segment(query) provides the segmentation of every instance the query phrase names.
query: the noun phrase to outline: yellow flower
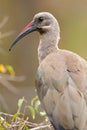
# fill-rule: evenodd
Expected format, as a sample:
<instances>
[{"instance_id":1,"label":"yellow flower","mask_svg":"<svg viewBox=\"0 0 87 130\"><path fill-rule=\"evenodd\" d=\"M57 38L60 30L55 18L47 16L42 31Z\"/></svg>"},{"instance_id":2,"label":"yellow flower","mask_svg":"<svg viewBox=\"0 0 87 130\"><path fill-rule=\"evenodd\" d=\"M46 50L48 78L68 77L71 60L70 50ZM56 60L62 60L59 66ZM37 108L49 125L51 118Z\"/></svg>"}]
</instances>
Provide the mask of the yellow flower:
<instances>
[{"instance_id":1,"label":"yellow flower","mask_svg":"<svg viewBox=\"0 0 87 130\"><path fill-rule=\"evenodd\" d=\"M2 73L6 73L6 69L3 64L0 64L0 72Z\"/></svg>"}]
</instances>

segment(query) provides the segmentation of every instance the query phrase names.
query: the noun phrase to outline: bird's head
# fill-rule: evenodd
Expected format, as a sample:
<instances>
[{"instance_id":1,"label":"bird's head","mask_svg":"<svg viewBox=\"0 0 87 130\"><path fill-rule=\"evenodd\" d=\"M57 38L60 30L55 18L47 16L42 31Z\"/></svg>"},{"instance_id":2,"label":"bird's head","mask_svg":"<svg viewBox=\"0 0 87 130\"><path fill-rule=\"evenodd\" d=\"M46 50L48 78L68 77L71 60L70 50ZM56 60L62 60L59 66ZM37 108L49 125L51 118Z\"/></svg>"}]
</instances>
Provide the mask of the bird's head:
<instances>
[{"instance_id":1,"label":"bird's head","mask_svg":"<svg viewBox=\"0 0 87 130\"><path fill-rule=\"evenodd\" d=\"M28 34L32 32L37 31L42 35L45 34L51 30L54 30L54 32L57 31L61 32L60 31L57 20L55 18L53 15L47 12L43 12L36 14L31 22L26 26L24 28L21 32L16 38L11 45L9 49L10 51L16 43L21 39Z\"/></svg>"}]
</instances>

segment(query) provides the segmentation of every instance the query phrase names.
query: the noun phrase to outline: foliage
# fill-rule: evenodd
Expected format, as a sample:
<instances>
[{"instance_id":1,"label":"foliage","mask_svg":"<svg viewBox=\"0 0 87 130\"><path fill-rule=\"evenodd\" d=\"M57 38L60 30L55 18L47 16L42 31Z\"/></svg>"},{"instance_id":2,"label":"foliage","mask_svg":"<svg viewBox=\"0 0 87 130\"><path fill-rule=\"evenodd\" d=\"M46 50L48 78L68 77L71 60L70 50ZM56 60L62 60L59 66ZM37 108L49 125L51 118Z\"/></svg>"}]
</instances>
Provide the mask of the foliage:
<instances>
[{"instance_id":1,"label":"foliage","mask_svg":"<svg viewBox=\"0 0 87 130\"><path fill-rule=\"evenodd\" d=\"M12 66L7 64L4 64L0 62L0 87L5 87L5 89L8 89L11 93L16 94L18 94L18 90L13 85L10 81L16 81L19 82L17 81L22 81L26 78L23 76L15 76L15 72ZM4 43L3 40L14 33L12 32L14 31L2 32L2 28L4 27L8 20L8 17L7 16L3 18L2 21L0 19L0 53L1 55L5 55L6 57L5 53L6 54L5 50L3 49L2 44ZM0 103L3 108L4 108L7 112L8 108L7 104L4 98L2 93L0 91Z\"/></svg>"},{"instance_id":2,"label":"foliage","mask_svg":"<svg viewBox=\"0 0 87 130\"><path fill-rule=\"evenodd\" d=\"M40 129L51 128L51 126L49 122L47 116L46 118L46 113L40 110L39 111L40 106L40 102L38 98L38 96L34 97L31 101L31 103L32 104L28 105L26 100L23 96L23 98L18 100L18 108L17 112L13 115L1 112L0 113L0 130L36 130ZM39 124L35 123L29 121L30 116L26 116L26 115L27 109L28 111L31 115L32 119L34 120L36 119L36 115L39 114L43 121L40 123ZM44 114L41 114L42 113Z\"/></svg>"},{"instance_id":3,"label":"foliage","mask_svg":"<svg viewBox=\"0 0 87 130\"><path fill-rule=\"evenodd\" d=\"M18 100L18 109L16 113L14 115L2 112L0 112L0 130L34 130L43 129L47 128L47 130L49 126L49 129L51 125L50 124L47 117L46 118L46 114L43 110L42 112L40 106L40 102L39 100L37 95L36 97L35 97L31 100L31 104L29 106L25 98L24 97ZM1 84L12 92L15 93L17 93L17 91L15 87L9 82L12 81L20 81L24 80L24 77L22 76L19 77L15 76L15 72L12 66L10 65L5 65L1 63L0 64L0 84ZM1 43L3 38L10 36L12 34L12 30L11 32L4 33L4 35L1 31L0 34L0 43ZM42 122L38 124L36 123L30 122L30 118L32 118L32 120L36 122L37 118L36 115L37 117L37 115L41 117ZM8 19L8 17L5 17L0 24L0 28L2 28L6 23ZM0 53L4 54L5 52L0 46ZM0 97L0 104L1 102L4 104L6 103L2 101ZM30 116L27 115L27 113L30 113ZM1 97L1 92L0 95Z\"/></svg>"},{"instance_id":4,"label":"foliage","mask_svg":"<svg viewBox=\"0 0 87 130\"><path fill-rule=\"evenodd\" d=\"M17 112L13 115L1 112L0 113L0 130L31 130L36 129L34 130L42 129L50 127L50 126L47 116L46 118L46 114L43 110L42 112L40 106L40 102L37 95L36 97L35 97L31 100L31 104L29 106L27 103L26 99L24 97L18 100L18 108ZM10 78L14 76L15 76L15 72L12 66L8 65L6 65L0 64L0 74L4 74L2 76L5 82L5 77L3 76L7 73L10 73L7 75L10 75ZM37 115L42 118L40 119L43 120L40 124L39 122L39 124L30 122L29 120L31 117L33 121L34 119L36 122L36 115ZM29 112L31 116L25 116L27 115L27 111ZM10 89L11 91L11 89L14 90L14 87L13 89L11 85Z\"/></svg>"},{"instance_id":5,"label":"foliage","mask_svg":"<svg viewBox=\"0 0 87 130\"><path fill-rule=\"evenodd\" d=\"M7 73L8 73L13 76L15 75L15 72L12 66L10 65L8 65L0 64L0 73L4 73L2 74Z\"/></svg>"}]
</instances>

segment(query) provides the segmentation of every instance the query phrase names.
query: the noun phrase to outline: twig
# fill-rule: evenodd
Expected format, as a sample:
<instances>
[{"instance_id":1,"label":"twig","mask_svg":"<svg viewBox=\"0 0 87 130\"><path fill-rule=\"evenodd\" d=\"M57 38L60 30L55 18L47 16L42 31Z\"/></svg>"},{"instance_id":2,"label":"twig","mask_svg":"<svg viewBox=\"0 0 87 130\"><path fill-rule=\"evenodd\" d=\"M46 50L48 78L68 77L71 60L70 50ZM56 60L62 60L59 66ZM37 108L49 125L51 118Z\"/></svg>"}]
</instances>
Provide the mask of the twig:
<instances>
[{"instance_id":1,"label":"twig","mask_svg":"<svg viewBox=\"0 0 87 130\"><path fill-rule=\"evenodd\" d=\"M11 126L7 126L9 127L5 129L9 130L12 129L19 127L20 122L21 124L21 130L23 129L26 124L28 127L33 127L29 130L36 130L41 129L50 128L53 126L49 123L45 125L44 126L45 123L44 122L39 124L33 123L26 120L24 121L20 119L22 118L18 117L16 118L18 119L17 122L11 122L13 123L9 125ZM0 112L0 116L1 115L8 117L13 118L14 115L9 114L2 112ZM5 127L6 127L6 126L5 125Z\"/></svg>"},{"instance_id":2,"label":"twig","mask_svg":"<svg viewBox=\"0 0 87 130\"><path fill-rule=\"evenodd\" d=\"M0 78L5 78L7 80L14 81L18 81L19 82L24 81L26 77L24 76L13 76L6 74L0 74Z\"/></svg>"},{"instance_id":3,"label":"twig","mask_svg":"<svg viewBox=\"0 0 87 130\"><path fill-rule=\"evenodd\" d=\"M6 15L0 23L0 30L7 22L9 17L7 16Z\"/></svg>"},{"instance_id":4,"label":"twig","mask_svg":"<svg viewBox=\"0 0 87 130\"><path fill-rule=\"evenodd\" d=\"M45 125L37 127L36 127L29 130L35 130L47 128L51 128L51 127L50 123L49 125Z\"/></svg>"},{"instance_id":5,"label":"twig","mask_svg":"<svg viewBox=\"0 0 87 130\"><path fill-rule=\"evenodd\" d=\"M7 117L11 117L12 119L13 115L12 114L4 113L5 112L0 112L0 115L7 116Z\"/></svg>"},{"instance_id":6,"label":"twig","mask_svg":"<svg viewBox=\"0 0 87 130\"><path fill-rule=\"evenodd\" d=\"M5 87L10 91L15 94L19 94L18 89L13 86L9 81L19 81L20 82L24 80L26 78L23 76L12 76L5 74L0 74L0 84L1 84Z\"/></svg>"},{"instance_id":7,"label":"twig","mask_svg":"<svg viewBox=\"0 0 87 130\"><path fill-rule=\"evenodd\" d=\"M0 40L7 37L12 35L14 32L15 31L8 31L10 32L2 33L0 36Z\"/></svg>"}]
</instances>

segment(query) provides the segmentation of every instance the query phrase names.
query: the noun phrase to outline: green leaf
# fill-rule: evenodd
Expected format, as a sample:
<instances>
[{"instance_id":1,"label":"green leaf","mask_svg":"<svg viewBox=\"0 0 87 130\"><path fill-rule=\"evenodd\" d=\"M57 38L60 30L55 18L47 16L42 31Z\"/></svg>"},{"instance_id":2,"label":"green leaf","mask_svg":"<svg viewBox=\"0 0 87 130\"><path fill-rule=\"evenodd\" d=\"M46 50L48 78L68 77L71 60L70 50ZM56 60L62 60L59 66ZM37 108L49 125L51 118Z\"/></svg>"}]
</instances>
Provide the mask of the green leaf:
<instances>
[{"instance_id":1,"label":"green leaf","mask_svg":"<svg viewBox=\"0 0 87 130\"><path fill-rule=\"evenodd\" d=\"M35 101L38 100L38 96L35 96L31 101L31 105L34 106Z\"/></svg>"},{"instance_id":2,"label":"green leaf","mask_svg":"<svg viewBox=\"0 0 87 130\"><path fill-rule=\"evenodd\" d=\"M14 76L15 74L15 72L12 66L10 65L5 65L6 70L12 75Z\"/></svg>"},{"instance_id":3,"label":"green leaf","mask_svg":"<svg viewBox=\"0 0 87 130\"><path fill-rule=\"evenodd\" d=\"M24 100L25 102L24 96L23 98L18 100L18 107L21 108L23 104Z\"/></svg>"},{"instance_id":4,"label":"green leaf","mask_svg":"<svg viewBox=\"0 0 87 130\"><path fill-rule=\"evenodd\" d=\"M15 113L12 119L12 121L16 121L15 120L19 115L20 117L20 113L16 112L18 113Z\"/></svg>"},{"instance_id":5,"label":"green leaf","mask_svg":"<svg viewBox=\"0 0 87 130\"><path fill-rule=\"evenodd\" d=\"M45 117L45 121L48 122L49 121L48 117Z\"/></svg>"},{"instance_id":6,"label":"green leaf","mask_svg":"<svg viewBox=\"0 0 87 130\"><path fill-rule=\"evenodd\" d=\"M38 111L40 105L40 101L38 99L35 103L35 109L38 113Z\"/></svg>"},{"instance_id":7,"label":"green leaf","mask_svg":"<svg viewBox=\"0 0 87 130\"><path fill-rule=\"evenodd\" d=\"M6 130L3 125L2 127L0 124L0 130Z\"/></svg>"},{"instance_id":8,"label":"green leaf","mask_svg":"<svg viewBox=\"0 0 87 130\"><path fill-rule=\"evenodd\" d=\"M35 109L31 106L29 104L28 108L33 119L35 119Z\"/></svg>"},{"instance_id":9,"label":"green leaf","mask_svg":"<svg viewBox=\"0 0 87 130\"><path fill-rule=\"evenodd\" d=\"M2 120L2 123L5 119L1 116L0 117L0 123Z\"/></svg>"},{"instance_id":10,"label":"green leaf","mask_svg":"<svg viewBox=\"0 0 87 130\"><path fill-rule=\"evenodd\" d=\"M25 125L25 127L24 125L25 130L29 130L29 127Z\"/></svg>"},{"instance_id":11,"label":"green leaf","mask_svg":"<svg viewBox=\"0 0 87 130\"><path fill-rule=\"evenodd\" d=\"M42 112L40 112L40 116L46 116L46 112L44 111Z\"/></svg>"}]
</instances>

